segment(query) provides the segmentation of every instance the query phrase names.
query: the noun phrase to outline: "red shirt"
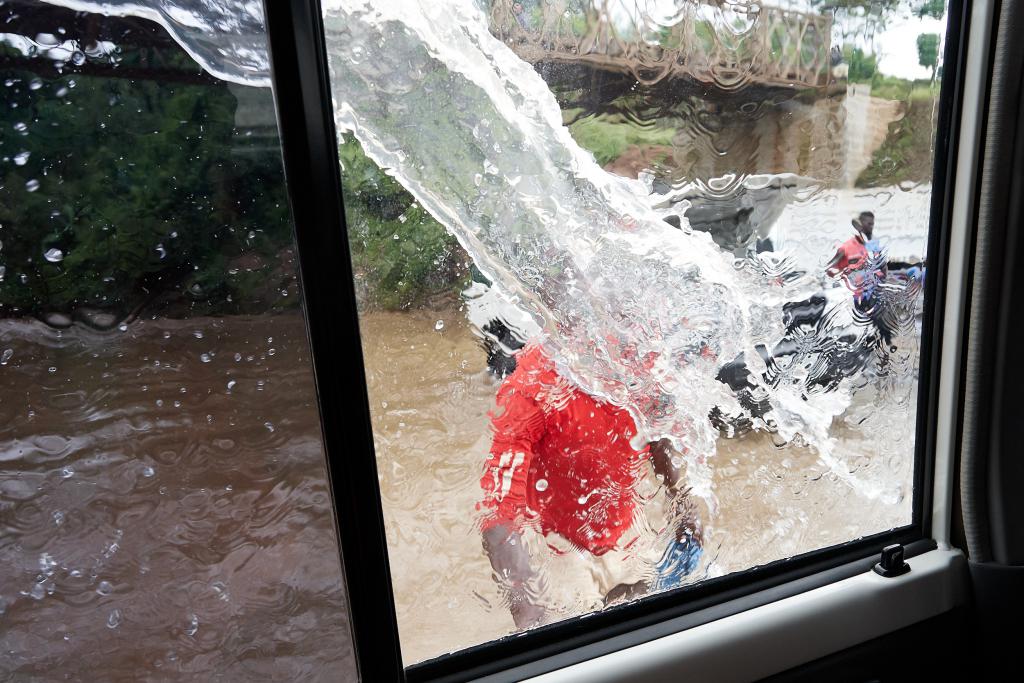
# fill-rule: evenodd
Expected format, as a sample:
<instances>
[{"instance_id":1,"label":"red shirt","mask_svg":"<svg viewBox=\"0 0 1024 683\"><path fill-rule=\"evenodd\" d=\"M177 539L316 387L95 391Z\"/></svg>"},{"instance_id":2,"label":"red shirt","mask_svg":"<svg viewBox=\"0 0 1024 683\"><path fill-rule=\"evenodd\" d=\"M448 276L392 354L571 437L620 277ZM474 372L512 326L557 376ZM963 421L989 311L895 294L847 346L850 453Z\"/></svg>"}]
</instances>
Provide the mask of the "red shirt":
<instances>
[{"instance_id":1,"label":"red shirt","mask_svg":"<svg viewBox=\"0 0 1024 683\"><path fill-rule=\"evenodd\" d=\"M594 398L560 376L539 347L526 347L517 355L517 368L505 381L497 394L497 409L490 414L494 431L491 453L481 483L485 496L480 506L492 510L482 523L485 530L503 522L519 529L524 523L537 525L542 533L556 532L580 548L599 555L615 547L625 531L632 525L638 499L635 487L643 472L648 449L634 450L629 442L636 433L635 423L627 411Z\"/></svg>"},{"instance_id":2,"label":"red shirt","mask_svg":"<svg viewBox=\"0 0 1024 683\"><path fill-rule=\"evenodd\" d=\"M839 257L838 261L830 267L843 273L860 268L866 260L868 255L866 247L860 237L855 235L840 245L837 253Z\"/></svg>"},{"instance_id":3,"label":"red shirt","mask_svg":"<svg viewBox=\"0 0 1024 683\"><path fill-rule=\"evenodd\" d=\"M865 269L868 263L869 252L860 236L855 235L840 245L837 252L838 258L829 270L835 269L858 300L870 294L870 279L879 280L884 279L884 272L876 270L872 273Z\"/></svg>"}]
</instances>

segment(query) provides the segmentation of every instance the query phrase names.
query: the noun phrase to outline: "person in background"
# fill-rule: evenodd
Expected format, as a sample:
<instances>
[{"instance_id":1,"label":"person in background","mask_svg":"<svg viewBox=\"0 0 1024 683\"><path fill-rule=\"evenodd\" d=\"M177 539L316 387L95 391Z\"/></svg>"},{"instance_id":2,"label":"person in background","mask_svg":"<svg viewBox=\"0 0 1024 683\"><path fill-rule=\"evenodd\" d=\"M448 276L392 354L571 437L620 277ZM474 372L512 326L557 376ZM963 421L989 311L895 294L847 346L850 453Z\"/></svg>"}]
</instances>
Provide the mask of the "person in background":
<instances>
[{"instance_id":1,"label":"person in background","mask_svg":"<svg viewBox=\"0 0 1024 683\"><path fill-rule=\"evenodd\" d=\"M888 274L888 269L881 246L873 239L875 216L871 211L864 211L851 221L855 231L854 235L840 245L835 254L826 266L826 274L832 278L841 277L846 286L853 292L855 308L867 319L871 321L879 333L881 341L891 351L896 351L892 344L892 332L885 323L879 299L874 295L877 285L885 280Z\"/></svg>"},{"instance_id":2,"label":"person in background","mask_svg":"<svg viewBox=\"0 0 1024 683\"><path fill-rule=\"evenodd\" d=\"M871 211L864 211L851 221L856 233L840 245L835 254L826 266L826 274L830 277L842 276L857 296L863 294L853 276L864 268L869 258L868 245L872 241L875 216Z\"/></svg>"},{"instance_id":3,"label":"person in background","mask_svg":"<svg viewBox=\"0 0 1024 683\"><path fill-rule=\"evenodd\" d=\"M513 6L513 12L520 27L524 29L529 28L528 23L528 17L523 5L517 1Z\"/></svg>"},{"instance_id":4,"label":"person in background","mask_svg":"<svg viewBox=\"0 0 1024 683\"><path fill-rule=\"evenodd\" d=\"M490 414L495 435L481 483L485 495L478 508L486 511L482 523L483 546L493 568L507 592L511 612L517 628L524 629L542 622L546 611L530 593L529 583L535 576L521 532L528 525L544 534L555 533L569 541L578 551L597 558L618 547L639 511L637 488L648 460L671 496L670 517L675 525L673 540L657 566L655 580L604 586L605 603L675 586L696 568L702 552L701 528L688 491L679 491L680 475L667 440L651 443L636 451L630 444L637 431L629 412L590 395L561 376L539 346L526 346L517 356L515 370L505 380L497 395L497 410Z\"/></svg>"}]
</instances>

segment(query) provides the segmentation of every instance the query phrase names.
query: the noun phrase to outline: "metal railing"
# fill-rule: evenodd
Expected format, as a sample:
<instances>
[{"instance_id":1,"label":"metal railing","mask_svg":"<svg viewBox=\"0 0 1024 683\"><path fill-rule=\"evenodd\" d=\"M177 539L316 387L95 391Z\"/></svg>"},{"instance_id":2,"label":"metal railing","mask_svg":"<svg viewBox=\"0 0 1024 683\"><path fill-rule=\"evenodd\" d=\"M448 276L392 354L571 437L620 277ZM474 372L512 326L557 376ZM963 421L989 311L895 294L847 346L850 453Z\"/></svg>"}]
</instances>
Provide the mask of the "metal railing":
<instances>
[{"instance_id":1,"label":"metal railing","mask_svg":"<svg viewBox=\"0 0 1024 683\"><path fill-rule=\"evenodd\" d=\"M492 0L490 7L490 31L528 62L569 62L587 64L593 68L630 74L646 85L669 79L690 79L723 90L736 90L748 85L791 88L824 88L830 81L831 16L754 5L747 11L735 11L717 2L692 3L666 24L652 20L642 0L633 3L578 0L543 0L528 7L514 0Z\"/></svg>"}]
</instances>

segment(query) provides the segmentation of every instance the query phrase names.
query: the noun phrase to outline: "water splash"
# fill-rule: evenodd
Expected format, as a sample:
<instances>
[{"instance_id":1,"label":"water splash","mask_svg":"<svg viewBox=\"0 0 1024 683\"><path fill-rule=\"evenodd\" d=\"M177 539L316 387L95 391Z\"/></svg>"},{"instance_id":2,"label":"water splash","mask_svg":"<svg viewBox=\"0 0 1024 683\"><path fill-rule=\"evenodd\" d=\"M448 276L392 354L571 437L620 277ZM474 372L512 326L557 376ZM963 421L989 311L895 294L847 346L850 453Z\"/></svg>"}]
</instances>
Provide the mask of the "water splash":
<instances>
[{"instance_id":1,"label":"water splash","mask_svg":"<svg viewBox=\"0 0 1024 683\"><path fill-rule=\"evenodd\" d=\"M245 85L269 87L271 83L263 5L260 0L43 0L51 4L78 11L121 17L138 17L154 21L163 27L195 61L211 74L223 80ZM84 62L85 55L77 58Z\"/></svg>"},{"instance_id":2,"label":"water splash","mask_svg":"<svg viewBox=\"0 0 1024 683\"><path fill-rule=\"evenodd\" d=\"M629 409L639 423L638 441L668 436L687 455L696 493L711 495L706 458L714 453L717 432L706 417L717 406L736 402L716 376L721 363L745 354L758 371L756 345L781 337L781 305L806 292L779 288L766 298L762 281L790 266L771 262L758 269L739 269L708 234L690 231L678 208L653 209L649 186L608 174L572 140L551 91L534 69L491 33L488 16L470 0L448 0L428 6L417 2L372 3L365 0L325 0L323 8L337 127L355 134L369 157L386 169L455 236L481 270L504 295L529 312L541 329L539 339L562 372L588 391ZM194 0L119 1L62 0L53 4L112 15L145 17L161 24L209 72L228 81L269 86L261 2ZM830 450L827 424L835 410L787 410L791 398L770 385L767 390L780 433L800 435L826 453ZM736 63L743 63L743 51L770 44L755 35L758 25L750 11L725 22L733 33L715 34L715 51L733 50ZM740 87L751 77L726 70L709 77L723 88ZM726 187L707 186L704 191L720 195L735 193L747 180L737 175ZM663 222L674 212L681 231Z\"/></svg>"}]
</instances>

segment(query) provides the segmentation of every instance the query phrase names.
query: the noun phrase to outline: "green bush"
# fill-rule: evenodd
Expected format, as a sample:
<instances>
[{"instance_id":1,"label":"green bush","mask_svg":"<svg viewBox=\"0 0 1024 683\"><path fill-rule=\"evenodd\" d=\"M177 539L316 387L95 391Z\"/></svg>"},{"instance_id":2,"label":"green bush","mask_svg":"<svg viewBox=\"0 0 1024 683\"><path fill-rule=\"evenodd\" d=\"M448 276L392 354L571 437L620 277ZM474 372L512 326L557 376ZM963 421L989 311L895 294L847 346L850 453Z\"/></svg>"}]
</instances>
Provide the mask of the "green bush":
<instances>
[{"instance_id":1,"label":"green bush","mask_svg":"<svg viewBox=\"0 0 1024 683\"><path fill-rule=\"evenodd\" d=\"M844 60L848 63L848 81L855 83L871 83L877 74L877 56L873 54L867 54L860 48L848 44L843 46L842 51Z\"/></svg>"},{"instance_id":2,"label":"green bush","mask_svg":"<svg viewBox=\"0 0 1024 683\"><path fill-rule=\"evenodd\" d=\"M199 69L185 53L163 52L167 68L197 75L192 84L74 74L44 78L29 70L0 62L0 83L4 83L5 106L0 109L0 315L36 315L53 312L72 313L86 306L123 316L149 302L158 303L161 313L176 315L254 310L294 306L298 297L281 297L281 290L294 286L294 268L290 265L291 229L283 173L277 141L257 147L235 128L236 97L224 82L203 82ZM0 57L20 55L8 47L0 45ZM49 250L59 250L63 259L44 258ZM138 55L124 54L126 64ZM268 92L265 106L273 107Z\"/></svg>"},{"instance_id":3,"label":"green bush","mask_svg":"<svg viewBox=\"0 0 1024 683\"><path fill-rule=\"evenodd\" d=\"M467 284L469 258L448 231L424 209L391 177L365 156L357 141L347 137L338 148L343 170L343 192L353 264L364 305L387 309L404 309L423 304L433 297L456 292Z\"/></svg>"},{"instance_id":4,"label":"green bush","mask_svg":"<svg viewBox=\"0 0 1024 683\"><path fill-rule=\"evenodd\" d=\"M602 166L616 160L631 146L670 145L676 133L675 129L655 127L644 128L625 121L606 116L598 116L580 120L570 126L570 131L573 137L580 146L594 154L596 159Z\"/></svg>"}]
</instances>

